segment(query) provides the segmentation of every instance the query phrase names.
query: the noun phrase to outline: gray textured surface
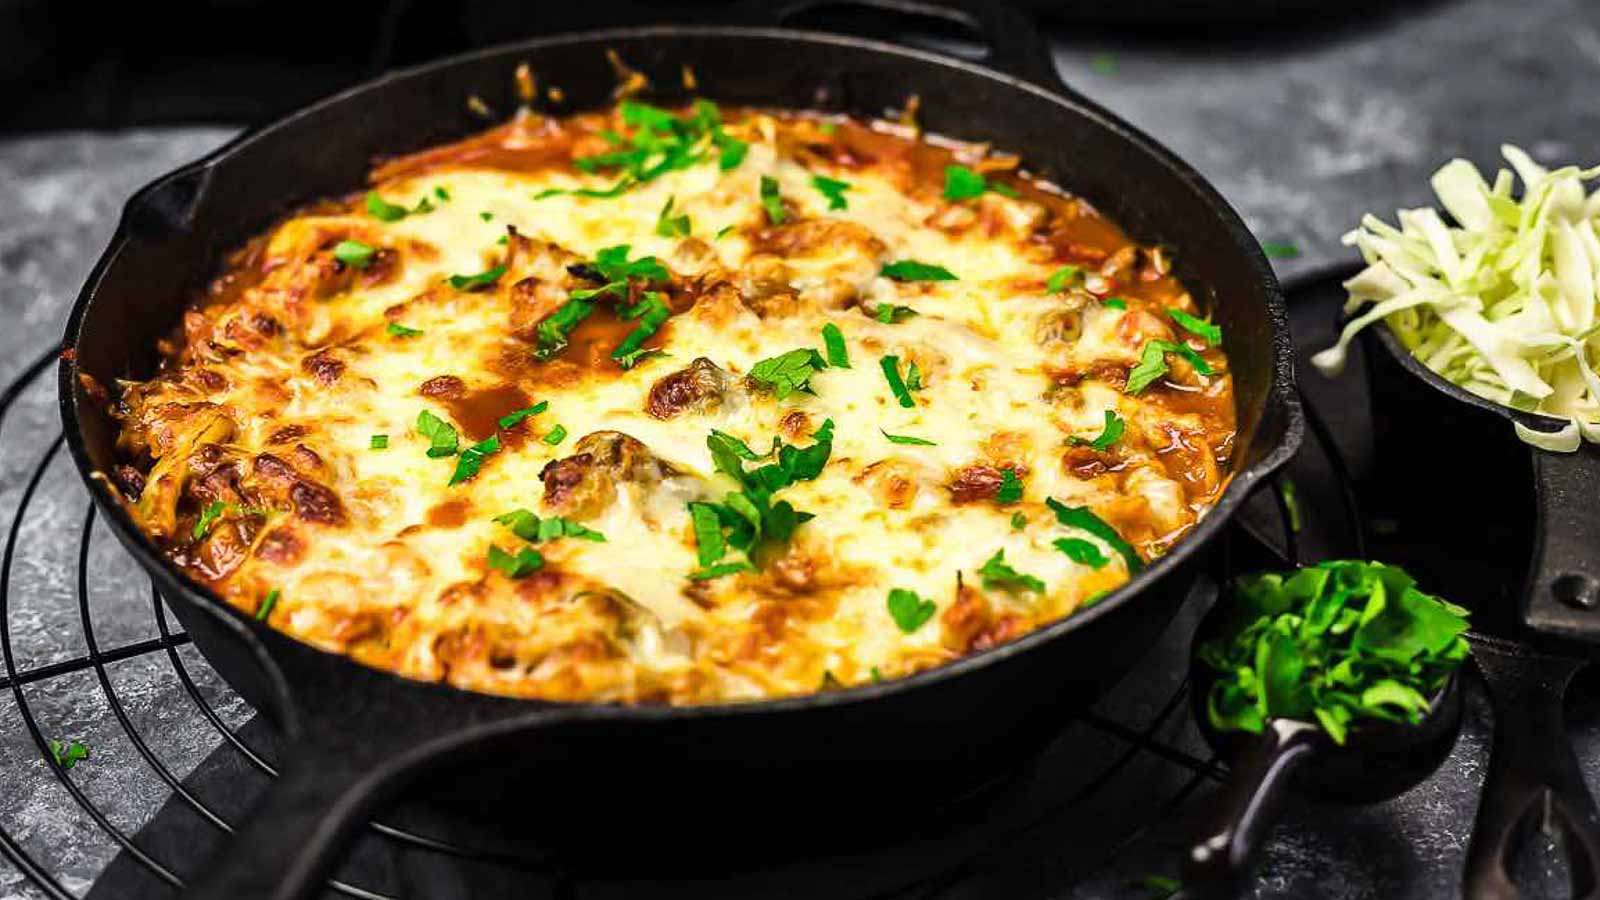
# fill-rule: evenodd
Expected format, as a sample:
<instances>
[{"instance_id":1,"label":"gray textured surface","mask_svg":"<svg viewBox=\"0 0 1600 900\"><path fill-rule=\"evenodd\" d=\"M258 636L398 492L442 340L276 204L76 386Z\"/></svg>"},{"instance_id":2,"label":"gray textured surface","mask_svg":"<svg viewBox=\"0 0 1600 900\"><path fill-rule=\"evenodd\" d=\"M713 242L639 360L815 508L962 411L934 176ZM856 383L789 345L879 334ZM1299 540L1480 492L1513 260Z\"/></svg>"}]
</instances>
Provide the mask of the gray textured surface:
<instances>
[{"instance_id":1,"label":"gray textured surface","mask_svg":"<svg viewBox=\"0 0 1600 900\"><path fill-rule=\"evenodd\" d=\"M1377 26L1315 35L1268 34L1251 43L1128 43L1058 34L1058 61L1067 80L1171 145L1219 186L1263 239L1295 241L1305 254L1278 264L1293 276L1345 257L1336 239L1361 213L1425 201L1426 173L1453 154L1493 164L1499 141L1514 140L1550 160L1600 160L1600 8L1576 0L1464 0L1427 5ZM143 181L220 143L231 130L194 128L119 135L70 134L0 141L0 379L8 380L56 338L68 304L111 230L121 201ZM1480 709L1449 762L1437 777L1392 803L1355 811L1296 810L1270 850L1258 896L1276 898L1451 897L1486 752ZM1131 786L1116 795L1162 822L1118 857L1110 868L1085 874L1061 841L1094 838L1081 827L1051 828L1003 845L986 859L986 876L950 896L1140 896L1126 884L1146 872L1172 871L1177 823L1159 809L1179 786L1181 771L1142 757L1117 776ZM9 624L22 670L76 656L86 649L73 576L86 503L65 459L57 457L27 513L10 585ZM10 693L0 694L0 824L75 893L86 890L118 850L45 771ZM27 686L24 697L48 736L81 737L95 752L72 778L118 826L133 831L156 814L171 793L127 738L92 670ZM134 726L176 777L186 777L220 740L193 708L163 654L107 666L107 676ZM148 584L98 529L91 546L87 596L97 640L105 648L155 636ZM48 378L30 391L0 429L0 508L9 522L31 470L55 432L52 383ZM241 726L251 714L220 685L191 648L179 650L227 722ZM238 803L258 782L215 777L201 780L210 802ZM1171 677L1183 636L1176 630L1139 678L1152 682ZM0 900L43 896L0 862ZM1156 691L1139 691L1117 717L1141 722ZM1199 752L1181 713L1165 737ZM1047 773L1028 789L1052 797L1071 795ZM1600 741L1588 722L1580 729L1591 767ZM1546 859L1528 867L1548 887L1556 868ZM583 896L619 896L631 886L614 885ZM1100 71L1091 60L1113 53L1115 71ZM105 896L128 895L120 883L101 885ZM790 878L789 894L804 895L802 875ZM988 821L981 828L990 838L1007 833ZM1092 827L1099 810L1075 812ZM405 865L378 867L404 877ZM886 864L866 859L863 872Z\"/></svg>"}]
</instances>

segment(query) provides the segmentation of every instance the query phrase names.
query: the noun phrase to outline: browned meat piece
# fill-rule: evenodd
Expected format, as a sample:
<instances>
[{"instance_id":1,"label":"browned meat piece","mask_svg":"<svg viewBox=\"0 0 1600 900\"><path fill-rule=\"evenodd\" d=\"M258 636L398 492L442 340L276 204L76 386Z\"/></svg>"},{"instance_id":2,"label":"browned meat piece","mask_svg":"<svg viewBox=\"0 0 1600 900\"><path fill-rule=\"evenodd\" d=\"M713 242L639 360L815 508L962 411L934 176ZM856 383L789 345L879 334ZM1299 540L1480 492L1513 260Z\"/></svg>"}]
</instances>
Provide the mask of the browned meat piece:
<instances>
[{"instance_id":1,"label":"browned meat piece","mask_svg":"<svg viewBox=\"0 0 1600 900\"><path fill-rule=\"evenodd\" d=\"M635 438L614 430L591 433L576 444L574 454L547 464L540 474L545 490L543 505L551 511L578 518L588 518L598 514L615 501L618 484L653 485L675 472Z\"/></svg>"},{"instance_id":2,"label":"browned meat piece","mask_svg":"<svg viewBox=\"0 0 1600 900\"><path fill-rule=\"evenodd\" d=\"M685 411L700 414L713 412L720 408L731 381L727 374L707 358L701 356L684 368L663 376L652 385L647 398L646 411L657 419L669 419Z\"/></svg>"},{"instance_id":3,"label":"browned meat piece","mask_svg":"<svg viewBox=\"0 0 1600 900\"><path fill-rule=\"evenodd\" d=\"M964 503L994 500L1004 479L1004 472L1009 469L1020 478L1025 477L1028 471L1026 466L1014 463L1005 463L1000 465L976 464L966 466L956 471L946 486L950 490L954 503Z\"/></svg>"}]
</instances>

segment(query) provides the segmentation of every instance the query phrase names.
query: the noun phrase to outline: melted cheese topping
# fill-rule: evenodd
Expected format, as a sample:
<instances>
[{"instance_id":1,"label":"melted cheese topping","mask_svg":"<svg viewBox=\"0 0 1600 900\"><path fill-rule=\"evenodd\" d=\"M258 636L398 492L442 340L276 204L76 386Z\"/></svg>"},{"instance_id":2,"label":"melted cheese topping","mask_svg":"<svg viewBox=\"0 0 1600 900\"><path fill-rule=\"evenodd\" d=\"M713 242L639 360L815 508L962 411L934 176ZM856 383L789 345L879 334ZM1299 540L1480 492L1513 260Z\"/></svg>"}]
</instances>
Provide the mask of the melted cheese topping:
<instances>
[{"instance_id":1,"label":"melted cheese topping","mask_svg":"<svg viewBox=\"0 0 1600 900\"><path fill-rule=\"evenodd\" d=\"M558 699L690 703L788 695L906 674L988 647L1068 614L1130 577L1126 561L1105 538L1058 523L1045 498L1093 510L1146 558L1159 554L1198 520L1224 486L1233 429L1232 392L1221 353L1175 327L1166 308L1199 313L1158 252L1137 247L1089 207L974 147L934 144L864 123L746 112L728 116L725 132L749 144L744 160L724 172L713 154L606 198L570 193L610 188L619 176L572 160L613 149L604 131L633 132L614 111L558 121L528 116L466 141L390 162L373 173L377 195L412 212L393 222L373 215L361 196L309 207L247 245L190 313L157 378L121 386L123 483L142 526L179 562L237 606L302 639L408 676L497 693ZM706 440L714 428L763 451L775 437L802 450L832 421L830 456L817 477L780 488L773 497L811 515L791 536L752 547L747 570L704 581L688 503L722 503L742 486L715 467ZM605 294L562 351L541 360L538 326L598 280L584 263L620 243L667 266L671 278L629 282L626 302ZM783 396L748 376L760 361L798 348L822 348L826 323L841 329L851 364L816 370L806 390ZM634 327L620 312L657 290L673 315L644 346L661 351L624 370L609 354ZM460 456L431 456L417 416L426 409L458 430L460 450L491 437L500 443L471 478L451 486ZM1135 394L1123 387L1148 340L1185 341L1216 371L1208 376L1173 354L1166 378ZM580 523L605 537L525 541L493 518L519 508ZM957 161L987 173L1000 190L954 201L943 198L944 166ZM879 364L888 355L921 375L912 408L899 405ZM880 273L897 259L944 266L954 281L897 281ZM894 588L916 593L935 613L897 622L887 598ZM490 548L542 555L531 573L490 567ZM980 572L998 551L1030 584L989 580ZM1078 562L1055 546L1062 537L1089 541L1106 559ZM455 289L446 278L506 268L485 288ZM817 175L849 183L841 210L813 185ZM1094 449L1109 410L1127 424L1120 441ZM777 223L762 202L762 179L775 179L784 214ZM1064 291L1047 290L1050 275L1069 263L1081 270ZM669 200L693 236L657 226ZM1001 502L996 489L1013 476L1025 486L1020 502ZM346 240L375 249L368 260L339 261ZM540 401L548 408L506 428L497 420ZM879 305L910 307L917 315L880 321ZM892 443L885 432L933 443Z\"/></svg>"}]
</instances>

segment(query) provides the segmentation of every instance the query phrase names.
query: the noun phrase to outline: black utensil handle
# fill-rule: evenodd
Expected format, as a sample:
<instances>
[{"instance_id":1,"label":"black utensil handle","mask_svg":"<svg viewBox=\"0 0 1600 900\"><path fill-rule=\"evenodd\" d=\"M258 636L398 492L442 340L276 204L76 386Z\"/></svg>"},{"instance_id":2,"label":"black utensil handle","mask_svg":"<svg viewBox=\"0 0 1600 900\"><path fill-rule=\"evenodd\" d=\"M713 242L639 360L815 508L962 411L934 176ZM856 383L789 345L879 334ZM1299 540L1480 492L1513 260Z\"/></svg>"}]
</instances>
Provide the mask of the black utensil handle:
<instances>
[{"instance_id":1,"label":"black utensil handle","mask_svg":"<svg viewBox=\"0 0 1600 900\"><path fill-rule=\"evenodd\" d=\"M1537 496L1536 544L1524 610L1524 622L1541 633L1600 642L1600 446L1585 443L1572 453L1533 451Z\"/></svg>"},{"instance_id":2,"label":"black utensil handle","mask_svg":"<svg viewBox=\"0 0 1600 900\"><path fill-rule=\"evenodd\" d=\"M1057 90L1064 88L1048 45L1031 16L1010 3L993 0L780 0L776 2L756 1L746 5L746 14L763 23L778 26L790 25L797 17L820 9L857 7L900 17L937 19L958 24L974 32L989 48L983 63L1013 76Z\"/></svg>"},{"instance_id":3,"label":"black utensil handle","mask_svg":"<svg viewBox=\"0 0 1600 900\"><path fill-rule=\"evenodd\" d=\"M1540 653L1511 643L1490 638L1472 638L1473 659L1487 686L1495 717L1494 738L1483 793L1468 848L1462 887L1464 900L1513 900L1521 896L1509 872L1523 839L1548 815L1563 829L1573 898L1595 898L1600 857L1600 818L1566 733L1562 706L1567 685L1586 660Z\"/></svg>"},{"instance_id":4,"label":"black utensil handle","mask_svg":"<svg viewBox=\"0 0 1600 900\"><path fill-rule=\"evenodd\" d=\"M235 834L185 896L199 900L298 900L316 895L330 873L344 856L352 838L385 795L387 787L398 784L405 768L394 765L384 741L369 734L366 741L339 741L341 753L295 745L277 780L237 828Z\"/></svg>"},{"instance_id":5,"label":"black utensil handle","mask_svg":"<svg viewBox=\"0 0 1600 900\"><path fill-rule=\"evenodd\" d=\"M1262 735L1250 743L1233 770L1228 783L1209 810L1183 863L1183 897L1193 900L1212 900L1238 895L1248 879L1257 850L1273 828L1292 775L1315 752L1326 737L1316 725L1281 718L1273 721Z\"/></svg>"}]
</instances>

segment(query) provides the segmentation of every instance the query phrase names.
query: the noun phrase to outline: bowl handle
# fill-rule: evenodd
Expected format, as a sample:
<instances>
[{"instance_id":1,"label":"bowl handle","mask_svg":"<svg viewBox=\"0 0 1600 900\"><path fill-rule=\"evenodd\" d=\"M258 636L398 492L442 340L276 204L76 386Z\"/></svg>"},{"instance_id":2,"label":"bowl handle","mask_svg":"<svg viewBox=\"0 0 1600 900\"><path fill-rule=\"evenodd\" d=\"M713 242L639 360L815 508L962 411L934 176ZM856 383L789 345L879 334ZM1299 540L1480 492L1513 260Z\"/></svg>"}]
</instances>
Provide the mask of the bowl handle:
<instances>
[{"instance_id":1,"label":"bowl handle","mask_svg":"<svg viewBox=\"0 0 1600 900\"><path fill-rule=\"evenodd\" d=\"M1564 693L1571 678L1588 662L1580 658L1547 654L1505 641L1472 634L1472 657L1487 686L1494 714L1494 739L1482 796L1470 840L1462 885L1463 900L1514 900L1522 895L1511 878L1510 867L1524 838L1546 818L1562 828L1574 899L1595 900L1600 859L1600 818L1570 744L1563 716Z\"/></svg>"},{"instance_id":2,"label":"bowl handle","mask_svg":"<svg viewBox=\"0 0 1600 900\"><path fill-rule=\"evenodd\" d=\"M1183 862L1181 898L1188 900L1217 900L1238 895L1248 880L1257 850L1272 831L1293 774L1326 740L1318 725L1287 719L1274 719L1263 734L1250 741L1231 774L1228 784L1210 807Z\"/></svg>"},{"instance_id":3,"label":"bowl handle","mask_svg":"<svg viewBox=\"0 0 1600 900\"><path fill-rule=\"evenodd\" d=\"M1530 627L1542 633L1600 643L1600 552L1600 475L1600 446L1586 443L1570 454L1533 450L1537 498L1536 546L1523 612L1524 620Z\"/></svg>"}]
</instances>

